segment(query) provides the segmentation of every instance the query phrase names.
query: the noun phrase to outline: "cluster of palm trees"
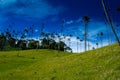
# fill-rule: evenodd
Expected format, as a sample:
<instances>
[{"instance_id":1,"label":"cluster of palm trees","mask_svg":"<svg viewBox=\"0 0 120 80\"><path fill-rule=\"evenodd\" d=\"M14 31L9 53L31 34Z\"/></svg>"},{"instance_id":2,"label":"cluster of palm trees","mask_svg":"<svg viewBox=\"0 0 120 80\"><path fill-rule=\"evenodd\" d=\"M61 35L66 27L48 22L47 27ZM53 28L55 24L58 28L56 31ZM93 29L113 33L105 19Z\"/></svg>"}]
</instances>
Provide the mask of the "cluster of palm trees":
<instances>
[{"instance_id":1,"label":"cluster of palm trees","mask_svg":"<svg viewBox=\"0 0 120 80\"><path fill-rule=\"evenodd\" d=\"M69 47L67 46L62 46L65 48L66 48L72 52L72 49L70 49L71 44L71 40L72 36L71 34L69 35L64 35L63 32L65 24L65 20L63 19L61 22L61 26L60 33L48 33L44 32L45 27L45 23L43 21L41 24L41 28L39 33L39 37L35 39L38 40L34 42L33 38L34 36L33 37L34 31L34 25L31 25L28 29L28 27L25 28L23 32L19 32L14 30L10 33L9 29L6 29L5 33L1 33L0 36L0 49L3 49L6 44L5 45L5 40L7 39L9 44L12 46L15 46L15 44L13 45L12 43L16 41L17 44L18 42L18 46L21 46L21 48L25 48L24 47L27 39L27 42L33 42L30 44L32 48L32 46L38 46L35 48L39 48L39 44L40 46L42 42L45 46L47 42L48 44L49 42L50 48L54 46L56 46L58 50L59 51L61 47L61 44L59 43L57 45L56 39L58 39L58 43L59 42L63 43L65 45L66 38L67 37ZM77 43L77 53L79 49L79 43L82 43L84 40L84 51L90 50L90 45L88 37L88 27L89 27L88 25L90 21L90 17L88 16L84 16L82 20L83 20L84 24L84 39L82 39L78 36L76 37ZM117 33L116 33L112 22L108 13L104 0L101 0L102 2L103 9L105 13L106 19L108 22L116 38L116 39L120 46L120 43ZM100 39L101 48L103 45L103 37L104 33L102 32L100 32L97 34L98 38L97 37L98 41ZM96 42L97 49L99 46L99 42ZM120 6L117 10L120 12ZM80 44L80 48L82 51L82 48ZM92 48L95 49L95 47ZM38 45L33 45L36 44ZM52 43L54 44L51 44Z\"/></svg>"}]
</instances>

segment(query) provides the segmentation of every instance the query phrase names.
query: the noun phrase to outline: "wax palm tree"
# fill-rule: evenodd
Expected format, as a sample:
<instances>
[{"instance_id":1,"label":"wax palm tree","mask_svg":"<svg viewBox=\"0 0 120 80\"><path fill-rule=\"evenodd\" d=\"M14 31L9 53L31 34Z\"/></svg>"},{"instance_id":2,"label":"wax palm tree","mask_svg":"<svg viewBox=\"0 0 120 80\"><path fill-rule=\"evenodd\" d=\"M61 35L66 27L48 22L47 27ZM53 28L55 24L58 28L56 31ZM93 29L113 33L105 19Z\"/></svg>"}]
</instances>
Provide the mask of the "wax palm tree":
<instances>
[{"instance_id":1,"label":"wax palm tree","mask_svg":"<svg viewBox=\"0 0 120 80\"><path fill-rule=\"evenodd\" d=\"M34 28L34 24L30 26L29 33L30 31L29 35L31 39L32 39L32 38L34 31L33 26Z\"/></svg>"},{"instance_id":2,"label":"wax palm tree","mask_svg":"<svg viewBox=\"0 0 120 80\"><path fill-rule=\"evenodd\" d=\"M98 45L100 44L96 43L97 49L98 47Z\"/></svg>"},{"instance_id":3,"label":"wax palm tree","mask_svg":"<svg viewBox=\"0 0 120 80\"><path fill-rule=\"evenodd\" d=\"M77 41L77 53L78 51L78 42L80 38L78 37L76 37Z\"/></svg>"},{"instance_id":4,"label":"wax palm tree","mask_svg":"<svg viewBox=\"0 0 120 80\"><path fill-rule=\"evenodd\" d=\"M42 21L41 26L40 35L41 39L38 40L42 40L42 37L44 38L45 32L44 34L45 23L43 22Z\"/></svg>"},{"instance_id":5,"label":"wax palm tree","mask_svg":"<svg viewBox=\"0 0 120 80\"><path fill-rule=\"evenodd\" d=\"M58 34L57 36L59 41L58 42L58 54L60 49L60 44L59 43L61 40L61 36Z\"/></svg>"},{"instance_id":6,"label":"wax palm tree","mask_svg":"<svg viewBox=\"0 0 120 80\"><path fill-rule=\"evenodd\" d=\"M24 30L24 34L27 35L28 35L28 30L27 26Z\"/></svg>"},{"instance_id":7,"label":"wax palm tree","mask_svg":"<svg viewBox=\"0 0 120 80\"><path fill-rule=\"evenodd\" d=\"M71 39L69 36L68 40L69 46L70 48L70 43Z\"/></svg>"},{"instance_id":8,"label":"wax palm tree","mask_svg":"<svg viewBox=\"0 0 120 80\"><path fill-rule=\"evenodd\" d=\"M63 19L61 22L62 26L61 27L61 32L60 30L61 34L61 35L58 34L59 43L60 42L61 42L63 34L63 30L65 21ZM58 44L58 51L59 53L60 45L60 44Z\"/></svg>"},{"instance_id":9,"label":"wax palm tree","mask_svg":"<svg viewBox=\"0 0 120 80\"><path fill-rule=\"evenodd\" d=\"M88 50L90 50L90 46L91 46L89 42L88 43Z\"/></svg>"},{"instance_id":10,"label":"wax palm tree","mask_svg":"<svg viewBox=\"0 0 120 80\"><path fill-rule=\"evenodd\" d=\"M82 51L82 45L81 47L82 43L83 40L80 39L79 42L80 40L80 51Z\"/></svg>"},{"instance_id":11,"label":"wax palm tree","mask_svg":"<svg viewBox=\"0 0 120 80\"><path fill-rule=\"evenodd\" d=\"M107 19L110 26L112 30L117 41L120 47L120 42L117 34L114 28L114 26L108 13L107 8L105 4L105 1L103 0L101 0L102 4L106 17L106 19ZM119 9L118 8L118 10L119 10Z\"/></svg>"},{"instance_id":12,"label":"wax palm tree","mask_svg":"<svg viewBox=\"0 0 120 80\"><path fill-rule=\"evenodd\" d=\"M104 34L102 33L104 32L100 32L100 35L101 39L100 37L101 41L101 48L103 46L103 42L102 38Z\"/></svg>"},{"instance_id":13,"label":"wax palm tree","mask_svg":"<svg viewBox=\"0 0 120 80\"><path fill-rule=\"evenodd\" d=\"M45 27L45 23L43 21L41 24L41 31L42 33Z\"/></svg>"},{"instance_id":14,"label":"wax palm tree","mask_svg":"<svg viewBox=\"0 0 120 80\"><path fill-rule=\"evenodd\" d=\"M84 42L85 52L87 49L87 36L88 24L90 20L91 19L87 16L85 16L84 15L83 20L85 24L85 31L84 36L85 44Z\"/></svg>"},{"instance_id":15,"label":"wax palm tree","mask_svg":"<svg viewBox=\"0 0 120 80\"><path fill-rule=\"evenodd\" d=\"M71 45L71 41L72 35L69 35L68 41L69 43L69 48Z\"/></svg>"},{"instance_id":16,"label":"wax palm tree","mask_svg":"<svg viewBox=\"0 0 120 80\"><path fill-rule=\"evenodd\" d=\"M62 20L61 32L61 36L63 34L64 24L65 24L65 20Z\"/></svg>"},{"instance_id":17,"label":"wax palm tree","mask_svg":"<svg viewBox=\"0 0 120 80\"><path fill-rule=\"evenodd\" d=\"M54 40L55 38L55 34L53 33L51 33L51 39Z\"/></svg>"}]
</instances>

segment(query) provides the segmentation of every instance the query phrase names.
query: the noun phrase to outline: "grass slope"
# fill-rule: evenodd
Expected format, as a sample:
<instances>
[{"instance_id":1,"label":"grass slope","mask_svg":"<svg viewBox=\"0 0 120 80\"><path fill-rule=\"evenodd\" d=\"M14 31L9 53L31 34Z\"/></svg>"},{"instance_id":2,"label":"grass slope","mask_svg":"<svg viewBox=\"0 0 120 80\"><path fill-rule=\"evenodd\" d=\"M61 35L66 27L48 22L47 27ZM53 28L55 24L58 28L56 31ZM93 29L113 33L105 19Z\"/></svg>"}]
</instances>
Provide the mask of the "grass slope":
<instances>
[{"instance_id":1,"label":"grass slope","mask_svg":"<svg viewBox=\"0 0 120 80\"><path fill-rule=\"evenodd\" d=\"M110 46L105 47L95 50L89 51L85 53L80 54L76 54L66 53L62 52L58 54L57 51L49 50L32 50L20 51L20 55L18 58L17 53L19 52L15 51L5 52L0 52L0 80L120 80L120 47L116 45L112 45Z\"/></svg>"}]
</instances>

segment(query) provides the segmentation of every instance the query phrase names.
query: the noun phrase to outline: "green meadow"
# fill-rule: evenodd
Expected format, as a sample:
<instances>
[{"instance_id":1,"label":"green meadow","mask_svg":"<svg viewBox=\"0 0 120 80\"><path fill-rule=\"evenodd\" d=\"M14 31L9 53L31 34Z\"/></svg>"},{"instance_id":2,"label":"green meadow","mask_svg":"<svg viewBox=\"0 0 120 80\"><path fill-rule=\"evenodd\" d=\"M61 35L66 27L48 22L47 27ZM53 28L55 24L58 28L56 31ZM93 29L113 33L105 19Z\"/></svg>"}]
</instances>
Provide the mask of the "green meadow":
<instances>
[{"instance_id":1,"label":"green meadow","mask_svg":"<svg viewBox=\"0 0 120 80\"><path fill-rule=\"evenodd\" d=\"M65 52L59 52L55 50L48 50L44 49L36 50L32 50L10 51L0 52L0 80L120 80L120 48L117 44L113 44L115 45L112 45L101 48L94 50L88 51L84 53L78 54L69 53ZM18 55L19 52L19 57Z\"/></svg>"}]
</instances>

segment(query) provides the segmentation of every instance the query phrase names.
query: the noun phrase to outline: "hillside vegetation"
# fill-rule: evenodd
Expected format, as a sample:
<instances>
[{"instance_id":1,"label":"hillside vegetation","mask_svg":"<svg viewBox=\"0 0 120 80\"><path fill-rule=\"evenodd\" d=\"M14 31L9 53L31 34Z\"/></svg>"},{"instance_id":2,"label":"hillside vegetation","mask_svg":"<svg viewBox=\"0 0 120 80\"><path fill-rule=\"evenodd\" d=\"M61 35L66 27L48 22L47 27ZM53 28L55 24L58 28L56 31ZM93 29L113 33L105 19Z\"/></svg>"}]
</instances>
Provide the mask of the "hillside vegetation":
<instances>
[{"instance_id":1,"label":"hillside vegetation","mask_svg":"<svg viewBox=\"0 0 120 80\"><path fill-rule=\"evenodd\" d=\"M39 50L31 50L19 51L19 57L18 55L17 57L18 51L0 52L0 80L120 80L120 47L116 44L114 45L113 45L94 50L79 54L75 54L62 52L58 53L58 51L52 50L45 50L47 49Z\"/></svg>"}]
</instances>

